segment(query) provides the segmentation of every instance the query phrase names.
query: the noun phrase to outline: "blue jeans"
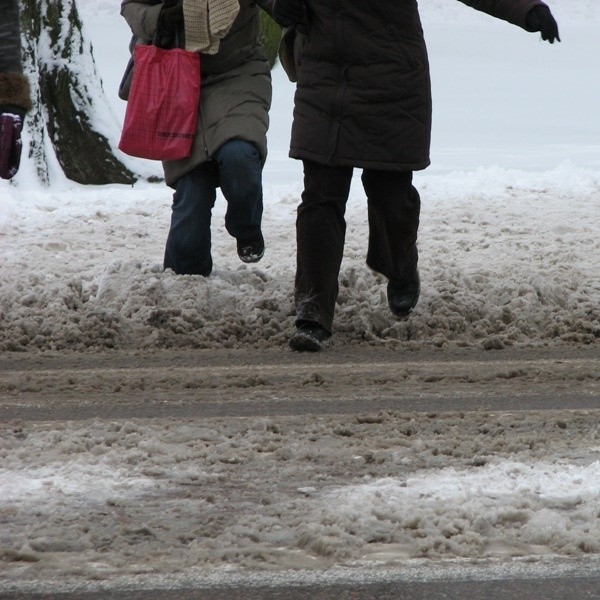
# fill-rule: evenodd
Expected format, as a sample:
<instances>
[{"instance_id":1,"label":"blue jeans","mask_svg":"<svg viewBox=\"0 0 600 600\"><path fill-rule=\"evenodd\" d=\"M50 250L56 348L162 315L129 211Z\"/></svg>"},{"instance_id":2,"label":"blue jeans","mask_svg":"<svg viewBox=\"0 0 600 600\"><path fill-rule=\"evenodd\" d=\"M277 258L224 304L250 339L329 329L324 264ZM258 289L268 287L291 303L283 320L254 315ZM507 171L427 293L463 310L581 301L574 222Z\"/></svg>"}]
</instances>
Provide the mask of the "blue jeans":
<instances>
[{"instance_id":1,"label":"blue jeans","mask_svg":"<svg viewBox=\"0 0 600 600\"><path fill-rule=\"evenodd\" d=\"M262 189L262 164L260 155L254 144L241 140L231 140L223 145L214 155L214 160L202 164L183 176L177 181L173 200L170 230L167 238L164 260L164 269L171 269L178 274L196 274L207 276L212 272L211 239L211 214L216 198L216 189L220 186L227 203L225 226L229 234L241 242L253 241L260 236L263 206Z\"/></svg>"}]
</instances>

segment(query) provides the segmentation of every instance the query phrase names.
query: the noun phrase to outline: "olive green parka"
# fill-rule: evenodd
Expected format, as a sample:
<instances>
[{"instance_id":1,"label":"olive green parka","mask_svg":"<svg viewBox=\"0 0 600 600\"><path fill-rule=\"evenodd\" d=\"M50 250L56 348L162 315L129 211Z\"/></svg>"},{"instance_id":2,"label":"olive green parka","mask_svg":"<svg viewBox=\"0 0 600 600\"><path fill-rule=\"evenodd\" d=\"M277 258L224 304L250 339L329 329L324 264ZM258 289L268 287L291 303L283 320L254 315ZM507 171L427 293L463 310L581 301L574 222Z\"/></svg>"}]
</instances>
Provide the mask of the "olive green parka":
<instances>
[{"instance_id":1,"label":"olive green parka","mask_svg":"<svg viewBox=\"0 0 600 600\"><path fill-rule=\"evenodd\" d=\"M240 10L229 32L221 41L218 53L211 55L201 53L201 97L197 132L190 157L179 160L162 162L167 184L173 186L180 177L211 158L224 143L232 139L240 139L256 144L264 164L267 154L266 134L269 123L268 112L270 108L272 94L270 68L265 54L259 44L259 6L272 15L272 0L240 0ZM121 13L131 28L136 43L152 43L156 34L163 0L122 0ZM174 45L172 40L165 38L157 41L162 46ZM177 36L180 46L184 45L183 27Z\"/></svg>"}]
</instances>

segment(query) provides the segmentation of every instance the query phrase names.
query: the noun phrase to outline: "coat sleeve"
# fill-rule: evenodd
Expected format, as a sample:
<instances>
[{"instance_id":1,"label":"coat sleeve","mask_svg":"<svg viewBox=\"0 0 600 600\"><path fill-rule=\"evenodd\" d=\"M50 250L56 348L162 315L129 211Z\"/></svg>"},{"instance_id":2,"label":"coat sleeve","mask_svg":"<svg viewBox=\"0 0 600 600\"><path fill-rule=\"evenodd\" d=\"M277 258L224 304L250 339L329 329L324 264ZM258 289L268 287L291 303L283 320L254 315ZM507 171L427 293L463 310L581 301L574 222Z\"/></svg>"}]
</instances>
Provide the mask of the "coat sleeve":
<instances>
[{"instance_id":1,"label":"coat sleeve","mask_svg":"<svg viewBox=\"0 0 600 600\"><path fill-rule=\"evenodd\" d=\"M257 5L270 15L273 19L273 10L274 0L256 0Z\"/></svg>"},{"instance_id":2,"label":"coat sleeve","mask_svg":"<svg viewBox=\"0 0 600 600\"><path fill-rule=\"evenodd\" d=\"M163 4L161 0L145 0L143 1L123 0L121 4L121 14L127 22L133 34L143 42L148 43L153 39L156 32L159 17Z\"/></svg>"},{"instance_id":3,"label":"coat sleeve","mask_svg":"<svg viewBox=\"0 0 600 600\"><path fill-rule=\"evenodd\" d=\"M529 29L526 24L526 18L531 9L540 5L546 5L540 0L458 0L471 7L486 13L492 16L506 21L510 23L521 27L529 31Z\"/></svg>"},{"instance_id":4,"label":"coat sleeve","mask_svg":"<svg viewBox=\"0 0 600 600\"><path fill-rule=\"evenodd\" d=\"M0 12L2 16L0 20L0 113L3 108L10 109L18 108L25 112L31 110L31 99L29 83L27 77L22 73L19 9L17 0L0 0Z\"/></svg>"},{"instance_id":5,"label":"coat sleeve","mask_svg":"<svg viewBox=\"0 0 600 600\"><path fill-rule=\"evenodd\" d=\"M21 72L21 47L19 17L19 10L17 0L0 0L0 14L2 15L0 19L0 72Z\"/></svg>"}]
</instances>

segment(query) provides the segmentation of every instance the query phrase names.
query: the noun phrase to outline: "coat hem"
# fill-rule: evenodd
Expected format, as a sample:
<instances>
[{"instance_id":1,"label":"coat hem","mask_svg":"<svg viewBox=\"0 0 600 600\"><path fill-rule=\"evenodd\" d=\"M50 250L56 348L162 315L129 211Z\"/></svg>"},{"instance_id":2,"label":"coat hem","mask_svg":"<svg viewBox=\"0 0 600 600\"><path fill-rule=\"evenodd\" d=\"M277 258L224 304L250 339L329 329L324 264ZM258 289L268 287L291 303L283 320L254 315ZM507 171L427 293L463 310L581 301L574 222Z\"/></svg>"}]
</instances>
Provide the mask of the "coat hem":
<instances>
[{"instance_id":1,"label":"coat hem","mask_svg":"<svg viewBox=\"0 0 600 600\"><path fill-rule=\"evenodd\" d=\"M386 171L417 171L426 169L431 163L429 158L421 161L408 163L373 161L362 159L357 159L337 157L329 159L321 154L295 148L291 148L289 153L289 157L302 160L309 160L327 166L350 167L365 169L370 169Z\"/></svg>"}]
</instances>

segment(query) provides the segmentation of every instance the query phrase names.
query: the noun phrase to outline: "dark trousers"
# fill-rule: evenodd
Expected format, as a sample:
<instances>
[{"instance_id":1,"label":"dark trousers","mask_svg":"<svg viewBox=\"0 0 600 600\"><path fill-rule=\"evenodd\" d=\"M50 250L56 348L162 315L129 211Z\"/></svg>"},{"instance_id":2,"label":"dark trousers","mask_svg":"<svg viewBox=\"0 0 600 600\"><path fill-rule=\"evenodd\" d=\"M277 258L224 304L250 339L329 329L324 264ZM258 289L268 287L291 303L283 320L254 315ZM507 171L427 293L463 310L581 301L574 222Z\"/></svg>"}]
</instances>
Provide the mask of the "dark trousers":
<instances>
[{"instance_id":1,"label":"dark trousers","mask_svg":"<svg viewBox=\"0 0 600 600\"><path fill-rule=\"evenodd\" d=\"M258 149L251 143L240 140L233 140L224 144L215 154L213 161L203 163L177 180L173 200L170 230L167 239L164 258L164 268L173 270L178 274L197 274L207 276L212 272L211 239L211 216L216 197L216 188L220 186L227 203L225 226L230 235L243 242L253 240L260 236L263 207L262 182L262 164Z\"/></svg>"},{"instance_id":2,"label":"dark trousers","mask_svg":"<svg viewBox=\"0 0 600 600\"><path fill-rule=\"evenodd\" d=\"M315 321L331 333L338 288L338 277L343 255L346 226L344 215L353 173L353 167L334 167L304 160L304 190L296 221L297 245L297 269L295 283L296 322ZM388 278L400 282L410 280L417 268L418 254L416 245L420 210L419 194L412 184L412 172L384 171L365 169L362 174L362 181L368 203L369 235L367 265Z\"/></svg>"}]
</instances>

